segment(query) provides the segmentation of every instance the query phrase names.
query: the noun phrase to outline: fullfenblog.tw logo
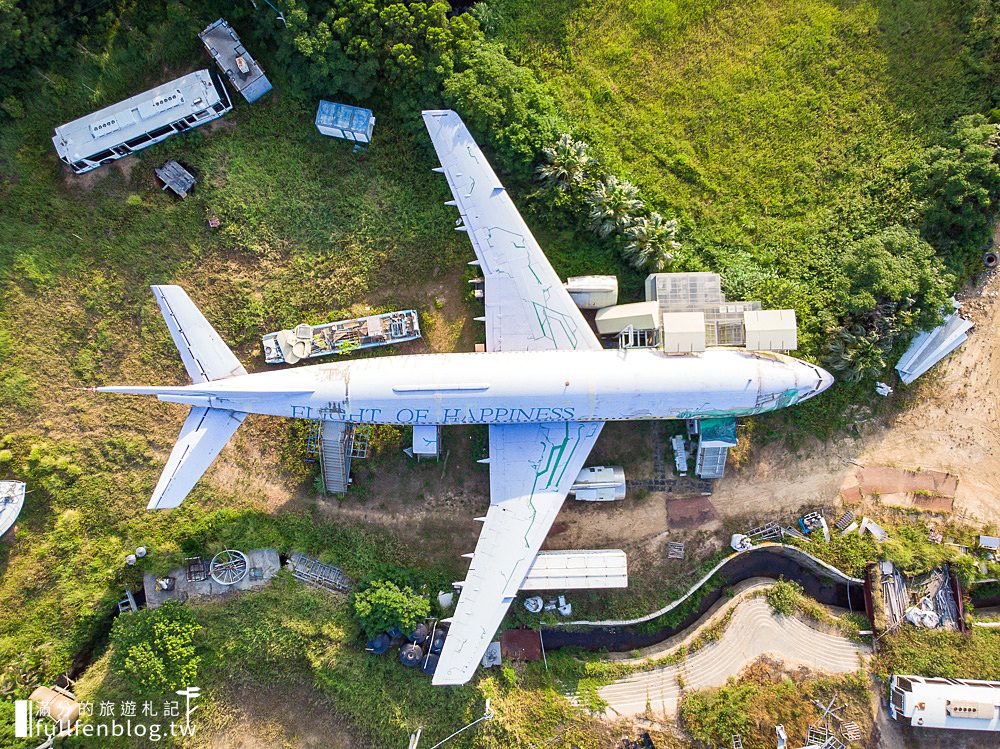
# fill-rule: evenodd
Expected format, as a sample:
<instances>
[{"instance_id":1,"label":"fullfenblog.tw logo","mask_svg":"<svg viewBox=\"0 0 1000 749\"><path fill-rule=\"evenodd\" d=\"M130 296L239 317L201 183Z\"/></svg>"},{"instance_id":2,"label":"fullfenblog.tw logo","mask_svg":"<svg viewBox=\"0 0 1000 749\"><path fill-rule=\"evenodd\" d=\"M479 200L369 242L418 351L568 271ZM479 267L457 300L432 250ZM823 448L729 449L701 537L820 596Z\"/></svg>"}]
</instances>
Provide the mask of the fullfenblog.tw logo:
<instances>
[{"instance_id":1,"label":"fullfenblog.tw logo","mask_svg":"<svg viewBox=\"0 0 1000 749\"><path fill-rule=\"evenodd\" d=\"M185 700L165 700L161 706L149 700L142 703L141 712L135 700L124 700L119 703L104 701L97 703L99 711L96 716L93 702L79 703L79 712L70 716L50 714L51 705L30 700L15 700L14 734L16 738L49 738L74 735L90 738L140 738L157 743L165 737L190 737L195 735L197 727L192 721L192 716L199 708L192 703L201 696L199 687L191 686L174 692ZM84 722L81 718L89 716L96 720Z\"/></svg>"}]
</instances>

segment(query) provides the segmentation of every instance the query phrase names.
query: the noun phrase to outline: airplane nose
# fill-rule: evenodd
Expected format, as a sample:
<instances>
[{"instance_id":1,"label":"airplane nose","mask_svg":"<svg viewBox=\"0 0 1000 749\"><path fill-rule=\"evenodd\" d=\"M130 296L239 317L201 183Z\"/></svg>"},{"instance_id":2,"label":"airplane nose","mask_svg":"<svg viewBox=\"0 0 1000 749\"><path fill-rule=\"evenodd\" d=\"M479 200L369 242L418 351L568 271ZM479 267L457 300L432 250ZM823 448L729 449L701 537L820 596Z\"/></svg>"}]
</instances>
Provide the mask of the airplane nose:
<instances>
[{"instance_id":1,"label":"airplane nose","mask_svg":"<svg viewBox=\"0 0 1000 749\"><path fill-rule=\"evenodd\" d=\"M822 392L829 388L835 381L834 377L828 372L825 369L817 367L817 371L820 378L819 388L818 386L817 392Z\"/></svg>"},{"instance_id":2,"label":"airplane nose","mask_svg":"<svg viewBox=\"0 0 1000 749\"><path fill-rule=\"evenodd\" d=\"M814 390L809 394L809 398L813 397L828 389L835 381L833 376L823 368L812 365L808 365L813 369L818 380Z\"/></svg>"}]
</instances>

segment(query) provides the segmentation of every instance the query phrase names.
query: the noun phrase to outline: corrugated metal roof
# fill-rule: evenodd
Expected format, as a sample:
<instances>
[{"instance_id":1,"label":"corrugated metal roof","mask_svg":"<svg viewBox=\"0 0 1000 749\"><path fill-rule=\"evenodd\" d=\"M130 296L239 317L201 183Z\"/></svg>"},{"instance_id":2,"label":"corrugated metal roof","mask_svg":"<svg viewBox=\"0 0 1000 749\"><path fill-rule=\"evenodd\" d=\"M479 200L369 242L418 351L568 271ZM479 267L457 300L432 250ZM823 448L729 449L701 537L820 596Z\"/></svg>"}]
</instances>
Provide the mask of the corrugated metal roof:
<instances>
[{"instance_id":1,"label":"corrugated metal roof","mask_svg":"<svg viewBox=\"0 0 1000 749\"><path fill-rule=\"evenodd\" d=\"M895 366L900 378L904 384L909 384L927 371L938 362L956 349L968 338L967 333L975 324L956 313L960 305L955 304L956 312L946 317L941 325L930 331L922 332L916 336L910 346Z\"/></svg>"},{"instance_id":2,"label":"corrugated metal roof","mask_svg":"<svg viewBox=\"0 0 1000 749\"><path fill-rule=\"evenodd\" d=\"M258 62L251 56L232 27L224 19L220 19L204 29L199 35L207 50L237 90L241 92L249 103L253 103L273 88Z\"/></svg>"}]
</instances>

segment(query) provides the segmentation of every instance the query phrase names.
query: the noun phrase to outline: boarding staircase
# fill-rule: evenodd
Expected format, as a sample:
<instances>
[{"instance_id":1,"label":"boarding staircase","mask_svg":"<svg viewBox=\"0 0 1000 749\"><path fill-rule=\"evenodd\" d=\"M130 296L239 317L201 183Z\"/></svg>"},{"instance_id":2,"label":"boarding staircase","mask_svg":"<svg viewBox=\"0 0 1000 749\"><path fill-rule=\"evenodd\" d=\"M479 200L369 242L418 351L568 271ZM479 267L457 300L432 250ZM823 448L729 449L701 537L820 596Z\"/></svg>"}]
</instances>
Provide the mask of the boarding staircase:
<instances>
[{"instance_id":1,"label":"boarding staircase","mask_svg":"<svg viewBox=\"0 0 1000 749\"><path fill-rule=\"evenodd\" d=\"M300 552L294 552L289 555L288 566L291 571L292 576L308 584L334 592L346 593L352 591L354 586L352 582L341 569L333 565L325 564Z\"/></svg>"},{"instance_id":2,"label":"boarding staircase","mask_svg":"<svg viewBox=\"0 0 1000 749\"><path fill-rule=\"evenodd\" d=\"M352 424L338 421L323 421L320 442L320 464L326 493L343 494L347 492L350 482L350 464L352 456L354 429Z\"/></svg>"}]
</instances>

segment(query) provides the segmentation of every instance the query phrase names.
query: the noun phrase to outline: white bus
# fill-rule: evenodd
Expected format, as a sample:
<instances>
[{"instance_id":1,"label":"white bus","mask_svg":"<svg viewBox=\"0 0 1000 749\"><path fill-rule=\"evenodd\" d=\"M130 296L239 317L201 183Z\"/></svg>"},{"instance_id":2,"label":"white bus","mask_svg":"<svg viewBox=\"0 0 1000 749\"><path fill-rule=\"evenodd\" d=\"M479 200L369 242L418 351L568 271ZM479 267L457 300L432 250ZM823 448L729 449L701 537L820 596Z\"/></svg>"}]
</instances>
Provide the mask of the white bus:
<instances>
[{"instance_id":1,"label":"white bus","mask_svg":"<svg viewBox=\"0 0 1000 749\"><path fill-rule=\"evenodd\" d=\"M232 104L224 84L216 72L202 69L55 128L53 142L60 159L79 174L92 170L163 140L171 135L216 119L232 109Z\"/></svg>"},{"instance_id":2,"label":"white bus","mask_svg":"<svg viewBox=\"0 0 1000 749\"><path fill-rule=\"evenodd\" d=\"M946 678L932 678L910 675L893 675L890 684L890 715L897 720L907 720L915 727L992 731L1000 731L1000 682Z\"/></svg>"}]
</instances>

